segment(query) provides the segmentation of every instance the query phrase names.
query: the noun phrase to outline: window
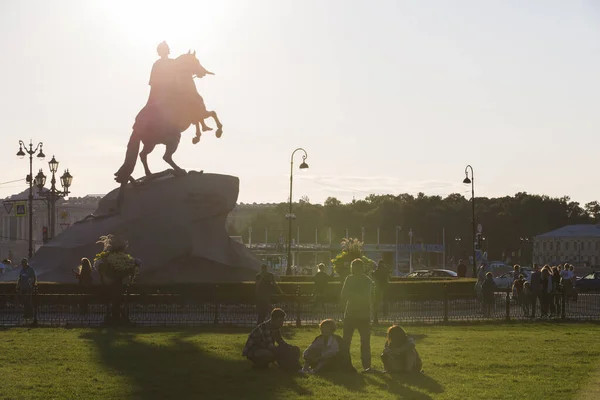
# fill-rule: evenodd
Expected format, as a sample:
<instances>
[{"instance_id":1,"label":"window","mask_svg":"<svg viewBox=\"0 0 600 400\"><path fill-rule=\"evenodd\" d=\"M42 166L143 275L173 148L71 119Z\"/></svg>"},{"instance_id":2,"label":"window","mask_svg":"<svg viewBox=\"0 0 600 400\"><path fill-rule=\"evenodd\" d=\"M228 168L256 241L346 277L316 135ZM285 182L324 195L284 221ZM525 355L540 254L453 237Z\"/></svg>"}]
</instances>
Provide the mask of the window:
<instances>
[{"instance_id":1,"label":"window","mask_svg":"<svg viewBox=\"0 0 600 400\"><path fill-rule=\"evenodd\" d=\"M550 242L549 245L549 249L552 250L553 250L553 242Z\"/></svg>"},{"instance_id":2,"label":"window","mask_svg":"<svg viewBox=\"0 0 600 400\"><path fill-rule=\"evenodd\" d=\"M557 242L556 245L556 250L559 251L560 249L560 242Z\"/></svg>"},{"instance_id":3,"label":"window","mask_svg":"<svg viewBox=\"0 0 600 400\"><path fill-rule=\"evenodd\" d=\"M595 249L598 250L599 248L599 243L597 240L595 243Z\"/></svg>"},{"instance_id":4,"label":"window","mask_svg":"<svg viewBox=\"0 0 600 400\"><path fill-rule=\"evenodd\" d=\"M588 250L591 250L591 241L589 241L588 244Z\"/></svg>"},{"instance_id":5,"label":"window","mask_svg":"<svg viewBox=\"0 0 600 400\"><path fill-rule=\"evenodd\" d=\"M565 242L565 247L564 245L565 249L565 250L569 250L569 242Z\"/></svg>"},{"instance_id":6,"label":"window","mask_svg":"<svg viewBox=\"0 0 600 400\"><path fill-rule=\"evenodd\" d=\"M580 242L580 250L583 250L584 248L584 242Z\"/></svg>"},{"instance_id":7,"label":"window","mask_svg":"<svg viewBox=\"0 0 600 400\"><path fill-rule=\"evenodd\" d=\"M543 242L543 250L545 251L547 247L547 243L545 242Z\"/></svg>"}]
</instances>

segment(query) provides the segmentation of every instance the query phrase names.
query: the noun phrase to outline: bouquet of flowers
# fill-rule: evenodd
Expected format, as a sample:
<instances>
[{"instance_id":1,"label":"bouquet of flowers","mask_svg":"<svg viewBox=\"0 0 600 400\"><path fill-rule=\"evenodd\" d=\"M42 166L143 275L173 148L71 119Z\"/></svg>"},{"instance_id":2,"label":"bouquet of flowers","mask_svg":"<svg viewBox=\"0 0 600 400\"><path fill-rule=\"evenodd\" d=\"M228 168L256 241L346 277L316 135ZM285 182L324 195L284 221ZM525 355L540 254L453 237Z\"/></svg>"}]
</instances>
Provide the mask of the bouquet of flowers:
<instances>
[{"instance_id":1,"label":"bouquet of flowers","mask_svg":"<svg viewBox=\"0 0 600 400\"><path fill-rule=\"evenodd\" d=\"M97 254L94 260L94 268L98 270L102 278L106 278L111 281L120 281L126 277L130 277L130 283L132 283L138 274L141 261L136 259L126 252L128 244L125 240L115 235L110 234L106 236L101 236L98 242L104 245L103 251Z\"/></svg>"}]
</instances>

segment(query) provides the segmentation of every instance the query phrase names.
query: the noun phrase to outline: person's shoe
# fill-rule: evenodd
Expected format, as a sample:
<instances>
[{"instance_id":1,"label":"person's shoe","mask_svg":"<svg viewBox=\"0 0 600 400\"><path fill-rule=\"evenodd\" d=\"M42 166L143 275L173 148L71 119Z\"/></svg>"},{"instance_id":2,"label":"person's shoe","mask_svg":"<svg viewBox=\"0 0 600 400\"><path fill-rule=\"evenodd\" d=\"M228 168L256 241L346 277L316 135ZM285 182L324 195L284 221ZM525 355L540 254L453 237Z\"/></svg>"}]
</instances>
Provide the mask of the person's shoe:
<instances>
[{"instance_id":1,"label":"person's shoe","mask_svg":"<svg viewBox=\"0 0 600 400\"><path fill-rule=\"evenodd\" d=\"M373 373L376 371L374 370L370 367L367 368L366 368L361 372L364 373Z\"/></svg>"}]
</instances>

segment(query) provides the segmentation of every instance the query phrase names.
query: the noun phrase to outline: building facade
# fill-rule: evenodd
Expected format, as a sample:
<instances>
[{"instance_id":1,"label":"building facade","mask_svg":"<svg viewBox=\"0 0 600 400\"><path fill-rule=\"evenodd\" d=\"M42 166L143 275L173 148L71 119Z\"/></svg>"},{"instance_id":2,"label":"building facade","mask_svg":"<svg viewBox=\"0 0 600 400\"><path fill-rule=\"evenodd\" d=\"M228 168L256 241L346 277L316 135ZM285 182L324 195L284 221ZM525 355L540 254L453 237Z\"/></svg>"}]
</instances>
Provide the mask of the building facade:
<instances>
[{"instance_id":1,"label":"building facade","mask_svg":"<svg viewBox=\"0 0 600 400\"><path fill-rule=\"evenodd\" d=\"M28 190L24 192L13 196L2 201L3 205L0 209L0 260L10 259L14 264L18 264L20 259L28 256L29 240ZM87 196L82 198L72 198L57 201L56 206L55 229L55 236L57 236L72 224L93 213L97 207L101 196ZM49 214L50 210L49 204L37 194L38 190L34 188L32 240L34 253L43 245L43 232L45 227L49 235L51 231ZM23 214L23 204L25 213Z\"/></svg>"},{"instance_id":2,"label":"building facade","mask_svg":"<svg viewBox=\"0 0 600 400\"><path fill-rule=\"evenodd\" d=\"M569 263L581 267L596 267L600 265L600 225L586 224L579 225L570 225L536 236L533 242L533 258L534 262L540 265L548 264L553 265L563 263Z\"/></svg>"}]
</instances>

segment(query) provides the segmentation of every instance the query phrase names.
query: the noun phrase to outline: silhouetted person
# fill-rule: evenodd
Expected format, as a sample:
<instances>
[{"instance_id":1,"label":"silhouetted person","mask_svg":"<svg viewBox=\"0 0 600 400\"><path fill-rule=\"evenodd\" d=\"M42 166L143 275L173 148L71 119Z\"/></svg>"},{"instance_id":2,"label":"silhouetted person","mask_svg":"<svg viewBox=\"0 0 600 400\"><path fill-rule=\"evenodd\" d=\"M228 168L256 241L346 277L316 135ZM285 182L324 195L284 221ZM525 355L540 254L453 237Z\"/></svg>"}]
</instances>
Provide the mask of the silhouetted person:
<instances>
[{"instance_id":1,"label":"silhouetted person","mask_svg":"<svg viewBox=\"0 0 600 400\"><path fill-rule=\"evenodd\" d=\"M35 271L28 263L28 259L23 258L21 262L22 268L18 280L16 289L20 296L24 309L24 318L32 318L33 316L32 295L34 294L34 290L37 283L37 279Z\"/></svg>"},{"instance_id":2,"label":"silhouetted person","mask_svg":"<svg viewBox=\"0 0 600 400\"><path fill-rule=\"evenodd\" d=\"M379 307L382 306L383 316L387 316L388 312L388 307L387 294L389 286L390 273L390 269L388 268L383 260L380 260L375 271L373 273L373 278L375 285L375 306L374 304L375 322L378 318Z\"/></svg>"},{"instance_id":3,"label":"silhouetted person","mask_svg":"<svg viewBox=\"0 0 600 400\"><path fill-rule=\"evenodd\" d=\"M350 347L354 330L358 329L360 337L361 362L365 372L371 372L370 324L371 314L372 282L370 278L364 274L364 266L363 261L359 259L355 259L351 264L351 274L345 279L341 294L342 301L345 306L343 333L343 338L349 348Z\"/></svg>"},{"instance_id":4,"label":"silhouetted person","mask_svg":"<svg viewBox=\"0 0 600 400\"><path fill-rule=\"evenodd\" d=\"M531 295L530 301L531 305L531 318L534 318L536 313L536 306L539 300L541 306L541 302L542 282L541 273L539 269L539 266L535 265L534 267L534 271L532 274L530 279Z\"/></svg>"},{"instance_id":5,"label":"silhouetted person","mask_svg":"<svg viewBox=\"0 0 600 400\"><path fill-rule=\"evenodd\" d=\"M90 261L86 258L82 258L80 266L79 271L74 271L79 284L79 294L89 294L91 287L93 283L92 271L92 267ZM87 313L88 309L88 304L87 300L83 300L80 304L80 313L83 314Z\"/></svg>"},{"instance_id":6,"label":"silhouetted person","mask_svg":"<svg viewBox=\"0 0 600 400\"><path fill-rule=\"evenodd\" d=\"M263 264L261 267L261 272L256 275L256 302L258 317L258 324L261 324L272 310L271 301L271 296L275 293L276 289L280 293L282 293L278 285L276 284L274 275L268 271L267 265Z\"/></svg>"},{"instance_id":7,"label":"silhouetted person","mask_svg":"<svg viewBox=\"0 0 600 400\"><path fill-rule=\"evenodd\" d=\"M320 306L324 306L325 301L327 292L328 284L331 278L324 270L326 266L322 263L317 266L318 267L318 271L313 278L314 282L314 307L315 309Z\"/></svg>"},{"instance_id":8,"label":"silhouetted person","mask_svg":"<svg viewBox=\"0 0 600 400\"><path fill-rule=\"evenodd\" d=\"M148 104L156 104L168 101L170 97L174 92L176 88L176 75L174 70L173 59L169 58L170 50L166 42L162 41L157 47L157 52L160 57L153 65L150 76L149 83L151 87L148 102Z\"/></svg>"},{"instance_id":9,"label":"silhouetted person","mask_svg":"<svg viewBox=\"0 0 600 400\"><path fill-rule=\"evenodd\" d=\"M270 363L276 362L281 369L289 371L298 371L301 366L299 362L300 354L300 349L287 343L282 337L281 331L286 315L283 310L279 308L272 310L270 319L258 325L250 334L241 355L253 362L253 368L258 369L267 369Z\"/></svg>"}]
</instances>

